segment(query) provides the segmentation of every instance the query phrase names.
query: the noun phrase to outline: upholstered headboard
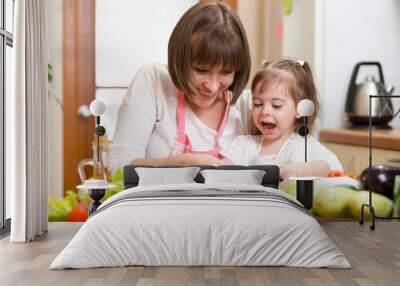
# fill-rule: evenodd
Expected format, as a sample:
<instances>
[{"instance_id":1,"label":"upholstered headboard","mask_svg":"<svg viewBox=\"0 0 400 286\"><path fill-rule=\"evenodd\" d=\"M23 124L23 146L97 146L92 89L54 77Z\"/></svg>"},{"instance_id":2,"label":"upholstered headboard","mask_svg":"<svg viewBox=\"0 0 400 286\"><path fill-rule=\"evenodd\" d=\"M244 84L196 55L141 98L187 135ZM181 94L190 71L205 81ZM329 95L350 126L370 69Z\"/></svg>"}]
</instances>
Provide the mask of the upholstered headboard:
<instances>
[{"instance_id":1,"label":"upholstered headboard","mask_svg":"<svg viewBox=\"0 0 400 286\"><path fill-rule=\"evenodd\" d=\"M255 165L251 166L229 165L223 165L218 167L212 166L197 166L203 169L211 169L234 170L245 170L249 169L264 170L266 173L262 180L262 185L267 187L278 188L279 184L279 167L275 165ZM124 189L138 186L139 179L138 175L135 170L136 167L164 168L169 168L174 167L179 168L185 166L138 166L129 165L124 167ZM198 183L204 183L204 178L199 172L194 180Z\"/></svg>"}]
</instances>

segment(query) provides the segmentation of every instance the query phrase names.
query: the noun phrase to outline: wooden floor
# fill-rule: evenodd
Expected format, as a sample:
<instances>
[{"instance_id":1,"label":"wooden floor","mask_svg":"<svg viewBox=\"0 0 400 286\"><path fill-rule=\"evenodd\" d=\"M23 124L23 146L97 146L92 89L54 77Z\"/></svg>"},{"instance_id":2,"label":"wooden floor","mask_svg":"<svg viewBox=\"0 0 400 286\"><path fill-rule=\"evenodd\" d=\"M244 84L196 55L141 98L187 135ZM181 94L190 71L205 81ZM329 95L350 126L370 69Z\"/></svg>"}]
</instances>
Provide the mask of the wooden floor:
<instances>
[{"instance_id":1,"label":"wooden floor","mask_svg":"<svg viewBox=\"0 0 400 286\"><path fill-rule=\"evenodd\" d=\"M331 238L343 252L354 268L348 270L336 269L312 269L281 267L132 267L77 270L48 270L50 263L63 248L82 225L78 223L50 223L48 234L32 243L24 244L10 244L8 237L0 241L0 286L35 285L77 286L90 285L131 285L142 286L165 285L169 286L190 285L253 285L257 286L266 285L378 285L386 286L400 285L400 223L378 221L376 231L369 231L369 223L361 227L357 222L335 221L322 221L321 224Z\"/></svg>"}]
</instances>

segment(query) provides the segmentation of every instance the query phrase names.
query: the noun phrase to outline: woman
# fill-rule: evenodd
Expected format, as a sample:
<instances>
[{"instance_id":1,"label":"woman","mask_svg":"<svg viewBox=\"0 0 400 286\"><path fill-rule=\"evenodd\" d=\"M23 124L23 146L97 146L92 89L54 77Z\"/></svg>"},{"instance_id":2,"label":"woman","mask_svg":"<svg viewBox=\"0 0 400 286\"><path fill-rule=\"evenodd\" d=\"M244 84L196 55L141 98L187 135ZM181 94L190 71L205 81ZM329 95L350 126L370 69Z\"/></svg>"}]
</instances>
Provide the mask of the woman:
<instances>
[{"instance_id":1,"label":"woman","mask_svg":"<svg viewBox=\"0 0 400 286\"><path fill-rule=\"evenodd\" d=\"M168 67L151 63L141 68L132 81L119 111L117 125L110 154L112 170L129 164L144 165L217 165L222 163L220 151L221 142L228 142L239 134L247 133L248 113L249 106L244 98L239 98L248 80L250 71L250 59L248 43L245 32L240 20L227 5L219 2L200 2L188 10L181 18L174 29L170 38L168 48Z\"/></svg>"}]
</instances>

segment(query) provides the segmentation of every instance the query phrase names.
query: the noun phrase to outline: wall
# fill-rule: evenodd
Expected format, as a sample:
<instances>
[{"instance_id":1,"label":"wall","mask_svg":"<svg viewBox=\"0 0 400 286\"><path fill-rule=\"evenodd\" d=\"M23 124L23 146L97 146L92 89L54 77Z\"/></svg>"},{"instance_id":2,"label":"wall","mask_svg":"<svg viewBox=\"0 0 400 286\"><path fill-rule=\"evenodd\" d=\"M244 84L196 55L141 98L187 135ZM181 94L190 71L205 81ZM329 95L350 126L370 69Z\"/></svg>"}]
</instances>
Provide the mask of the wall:
<instances>
[{"instance_id":1,"label":"wall","mask_svg":"<svg viewBox=\"0 0 400 286\"><path fill-rule=\"evenodd\" d=\"M398 94L400 87L400 58L398 54L400 50L400 1L394 0L358 0L346 1L328 0L324 1L308 0L293 0L293 12L284 19L285 29L283 48L283 55L308 60L313 67L321 101L320 128L340 127L346 124L344 108L348 86L353 68L358 61L378 61L382 63L386 83L395 86ZM372 68L364 68L361 72L357 82L361 81L368 74L376 74L376 70ZM400 125L400 120L395 120L392 125L398 129Z\"/></svg>"},{"instance_id":2,"label":"wall","mask_svg":"<svg viewBox=\"0 0 400 286\"><path fill-rule=\"evenodd\" d=\"M96 97L107 102L108 108L102 119L111 140L113 135L119 105L126 91L126 87L137 69L146 62L166 62L167 45L168 39L173 27L180 15L197 0L184 0L166 1L154 0L147 2L137 2L126 0L107 1L103 0L97 0L96 6ZM50 195L58 197L62 195L63 170L62 165L63 140L62 77L62 12L63 0L53 0L47 2L48 13L49 53L49 61L53 66L53 83L50 87L51 92L50 103L50 120L49 124L50 132L49 144L50 162ZM260 68L260 64L263 59L274 59L281 56L282 43L278 42L276 34L277 25L282 21L282 2L271 0L237 0L237 9L245 27L248 36L251 53L252 64L251 79L256 71Z\"/></svg>"},{"instance_id":3,"label":"wall","mask_svg":"<svg viewBox=\"0 0 400 286\"><path fill-rule=\"evenodd\" d=\"M178 0L172 1L154 0L147 2L138 2L126 0L119 0L113 1L97 0L96 8L96 97L105 101L109 108L102 118L102 123L106 128L111 140L113 135L119 106L130 80L140 66L148 62L158 62L167 63L167 45L169 36L176 22L183 12L197 1L193 0ZM62 40L63 0L53 0L47 2L48 16L49 54L49 62L53 67L53 84L49 87L51 92L49 105L50 119L49 123L50 196L62 197L63 167L63 135L62 128L63 124L62 91ZM270 24L270 19L275 19L273 16L276 4L271 0L251 0L251 2L243 0L237 0L238 12L242 18L249 37L253 65L252 74L259 68L259 64L266 54L270 57L276 49L273 41L263 42L263 38L268 36L267 29L274 29L274 23ZM262 17L265 9L272 17ZM267 27L262 26L265 22Z\"/></svg>"},{"instance_id":4,"label":"wall","mask_svg":"<svg viewBox=\"0 0 400 286\"><path fill-rule=\"evenodd\" d=\"M293 0L294 8L289 16L284 16L284 31L285 35L282 47L282 55L294 58L295 59L302 59L308 62L312 66L314 66L314 36L315 18L314 20L315 9L314 0Z\"/></svg>"},{"instance_id":5,"label":"wall","mask_svg":"<svg viewBox=\"0 0 400 286\"><path fill-rule=\"evenodd\" d=\"M309 63L314 74L318 87L319 77L316 65L318 60L318 54L320 51L320 47L316 42L316 32L320 27L316 25L317 17L322 16L316 12L316 0L292 0L293 8L290 14L283 17L284 29L282 48L282 56L291 58L297 60L301 59ZM320 112L316 122L316 127L314 130L314 135L317 136L318 131L321 127L322 116Z\"/></svg>"},{"instance_id":6,"label":"wall","mask_svg":"<svg viewBox=\"0 0 400 286\"><path fill-rule=\"evenodd\" d=\"M53 83L49 87L49 91L50 95L49 100L49 144L50 184L49 195L56 197L62 197L63 193L63 154L63 128L62 87L62 35L63 5L63 0L52 0L46 2L48 17L48 33L49 45L48 49L49 55L49 62L53 67Z\"/></svg>"},{"instance_id":7,"label":"wall","mask_svg":"<svg viewBox=\"0 0 400 286\"><path fill-rule=\"evenodd\" d=\"M247 86L249 89L253 76L261 67L261 62L264 60L272 60L281 57L282 53L282 42L279 41L277 33L278 25L282 24L283 18L283 12L282 1L268 0L237 0L237 12L243 23L248 39L250 50L252 67L249 81Z\"/></svg>"},{"instance_id":8,"label":"wall","mask_svg":"<svg viewBox=\"0 0 400 286\"><path fill-rule=\"evenodd\" d=\"M244 27L247 35L250 50L252 67L250 77L252 79L262 60L262 45L263 41L262 32L262 22L263 0L251 0L253 1L237 0L237 12L242 21ZM248 84L248 87L250 87L251 79Z\"/></svg>"},{"instance_id":9,"label":"wall","mask_svg":"<svg viewBox=\"0 0 400 286\"><path fill-rule=\"evenodd\" d=\"M277 26L282 19L281 8L281 1L265 0L237 0L238 13L242 20L248 36L252 59L252 76L259 67L262 59L274 59L282 55L305 59L312 64L321 97L322 110L320 127L337 127L342 125L344 116L343 112L348 84L353 67L360 60L377 60L382 63L387 83L396 86L396 93L400 95L400 58L397 53L400 49L400 0L361 0L343 1L327 0L323 1L307 0L293 0L293 10L290 16L283 17L284 35L282 44L278 41L275 34ZM163 61L166 57L166 43L173 24L171 19L162 27L158 24L161 30L148 33L142 28L146 20L158 19L157 23L166 17L167 4L154 12L153 17L145 17L144 11L150 12L155 2L143 2L139 5L129 1L131 8L126 8L123 0L116 1L97 1L98 15L97 53L96 57L98 86L97 96L111 102L106 117L110 118L107 128L112 132L118 105L124 94L125 89L100 89L105 86L126 86L138 66L148 61ZM51 195L59 196L62 191L62 108L55 98L62 99L62 0L47 1L49 16L49 61L53 66L54 83L51 89L54 95L50 99L50 137ZM175 0L173 5L180 5L182 11L192 4L190 0L181 1ZM110 15L120 15L114 20L109 19ZM135 10L139 17L130 17ZM181 12L177 12L172 16L178 18ZM146 38L147 44L137 39ZM399 119L393 125L400 126ZM133 27L128 31L122 27Z\"/></svg>"},{"instance_id":10,"label":"wall","mask_svg":"<svg viewBox=\"0 0 400 286\"><path fill-rule=\"evenodd\" d=\"M125 88L138 68L146 62L159 62L166 63L167 47L168 38L176 22L182 13L196 1L192 0L179 0L171 1L155 0L144 2L138 2L126 0L107 1L97 0L96 5L96 81L97 89L96 96L104 100L108 105L108 110L102 119L102 124L106 126L111 139L113 132L119 105L125 93ZM54 197L61 197L63 193L63 141L62 72L63 51L62 44L63 0L52 0L47 2L48 20L49 54L49 62L53 67L53 84L49 86L50 93L49 102L49 149L50 171L50 195Z\"/></svg>"},{"instance_id":11,"label":"wall","mask_svg":"<svg viewBox=\"0 0 400 286\"><path fill-rule=\"evenodd\" d=\"M314 28L323 27L316 35L315 41L320 50L320 54L315 55L320 58L317 69L320 77L320 91L322 96L323 112L323 127L338 127L344 123L344 107L348 85L353 67L359 61L378 61L382 64L386 82L396 87L396 93L400 95L400 0L358 0L346 1L328 0L326 1L316 1L316 13L324 16L318 17ZM397 129L400 125L398 118L394 123ZM376 73L376 70L367 70L366 73ZM364 78L361 74L359 81Z\"/></svg>"}]
</instances>

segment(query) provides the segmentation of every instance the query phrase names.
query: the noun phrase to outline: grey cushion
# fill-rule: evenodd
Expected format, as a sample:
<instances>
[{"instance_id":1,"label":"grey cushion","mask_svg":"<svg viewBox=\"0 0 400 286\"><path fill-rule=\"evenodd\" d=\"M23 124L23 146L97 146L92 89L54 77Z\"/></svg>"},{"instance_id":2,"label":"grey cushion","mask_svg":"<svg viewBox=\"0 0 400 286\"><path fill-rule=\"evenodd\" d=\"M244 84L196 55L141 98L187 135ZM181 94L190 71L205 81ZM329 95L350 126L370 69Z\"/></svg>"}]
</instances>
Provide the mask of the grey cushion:
<instances>
[{"instance_id":1,"label":"grey cushion","mask_svg":"<svg viewBox=\"0 0 400 286\"><path fill-rule=\"evenodd\" d=\"M279 184L279 167L275 165L254 165L250 166L230 165L225 165L216 167L214 166L206 166L195 166L200 168L202 170L209 169L232 170L245 170L252 169L259 170L263 170L267 173L263 177L262 181L262 185L267 187L278 188ZM124 167L124 187L125 189L138 186L139 178L135 168L139 167L158 168L182 168L185 166L140 166L128 165ZM199 172L194 179L195 182L200 183L204 183L204 178Z\"/></svg>"},{"instance_id":2,"label":"grey cushion","mask_svg":"<svg viewBox=\"0 0 400 286\"><path fill-rule=\"evenodd\" d=\"M194 179L201 168L197 167L172 168L155 168L141 167L137 167L135 170L139 176L139 180L138 185L142 186L147 185L156 185L175 184L194 183Z\"/></svg>"},{"instance_id":3,"label":"grey cushion","mask_svg":"<svg viewBox=\"0 0 400 286\"><path fill-rule=\"evenodd\" d=\"M244 170L229 170L209 169L201 170L200 174L204 177L205 183L233 183L238 184L257 185L261 185L262 179L266 172L262 170L250 170L252 169Z\"/></svg>"}]
</instances>

